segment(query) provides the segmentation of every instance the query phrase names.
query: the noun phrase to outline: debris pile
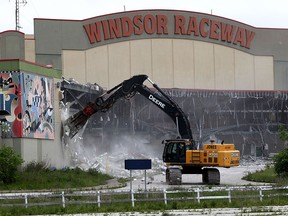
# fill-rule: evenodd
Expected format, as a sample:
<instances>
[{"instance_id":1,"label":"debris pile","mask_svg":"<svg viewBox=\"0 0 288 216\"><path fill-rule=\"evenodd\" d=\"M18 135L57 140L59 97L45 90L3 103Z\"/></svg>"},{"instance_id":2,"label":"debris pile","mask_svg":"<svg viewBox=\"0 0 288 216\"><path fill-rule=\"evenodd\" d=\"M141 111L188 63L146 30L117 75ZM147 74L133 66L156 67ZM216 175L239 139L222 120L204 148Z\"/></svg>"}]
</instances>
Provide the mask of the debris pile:
<instances>
[{"instance_id":1,"label":"debris pile","mask_svg":"<svg viewBox=\"0 0 288 216\"><path fill-rule=\"evenodd\" d=\"M152 149L151 143L147 143L147 140L140 137L135 137L127 135L119 135L115 141L112 137L108 139L112 142L108 144L113 148L101 152L99 151L101 146L99 143L88 144L86 139L84 140L81 136L77 135L65 146L65 150L71 162L70 167L78 167L84 170L95 169L100 172L119 178L126 178L130 176L130 171L125 169L125 159L151 159L152 163L152 169L146 172L148 177L150 177L161 173L165 173L166 168L164 162L158 157L156 157ZM240 163L240 167L247 167L247 172L254 171L256 166L259 171L260 170L273 163L272 159L268 157L262 157L242 156ZM133 176L136 177L143 176L143 170L133 170Z\"/></svg>"},{"instance_id":2,"label":"debris pile","mask_svg":"<svg viewBox=\"0 0 288 216\"><path fill-rule=\"evenodd\" d=\"M117 144L110 144L116 147L109 151L99 154L99 150L100 146L96 144L92 145L84 144L82 137L76 135L70 142L65 144L65 151L71 162L71 167L76 167L80 168L84 170L95 169L100 172L119 178L126 178L130 176L130 171L125 169L125 159L151 159L152 163L152 169L146 171L147 177L152 176L156 174L162 173L165 169L165 165L162 160L149 153L149 144L145 143L145 140L138 138L140 139L135 140L135 137L131 139L127 136L119 136L117 140ZM133 176L143 176L143 170L133 170ZM137 141L137 145L131 144ZM142 149L145 148L145 151Z\"/></svg>"},{"instance_id":3,"label":"debris pile","mask_svg":"<svg viewBox=\"0 0 288 216\"><path fill-rule=\"evenodd\" d=\"M266 157L253 157L249 155L246 155L241 157L240 166L248 167L249 166L255 166L264 167L272 164L273 162L272 158Z\"/></svg>"}]
</instances>

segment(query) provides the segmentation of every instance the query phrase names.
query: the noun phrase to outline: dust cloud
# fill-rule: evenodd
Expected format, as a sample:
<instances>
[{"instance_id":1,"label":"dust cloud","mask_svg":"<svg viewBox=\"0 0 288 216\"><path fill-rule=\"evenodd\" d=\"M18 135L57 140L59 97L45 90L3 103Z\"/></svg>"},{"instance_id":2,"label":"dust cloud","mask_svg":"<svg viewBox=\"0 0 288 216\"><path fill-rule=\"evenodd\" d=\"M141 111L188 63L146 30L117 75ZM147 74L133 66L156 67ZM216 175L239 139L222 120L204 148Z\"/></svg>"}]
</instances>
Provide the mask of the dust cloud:
<instances>
[{"instance_id":1,"label":"dust cloud","mask_svg":"<svg viewBox=\"0 0 288 216\"><path fill-rule=\"evenodd\" d=\"M116 177L127 177L130 175L130 171L125 169L125 159L151 159L152 163L152 169L147 171L148 176L163 172L165 170L165 166L163 162L160 158L162 153L160 149L165 147L161 145L161 140L155 140L155 144L144 137L146 136L135 135L123 132L116 134L100 129L95 129L95 131L85 131L85 126L80 132L70 139L64 128L63 139L63 144L64 154L69 163L69 168L75 168L77 167L84 170L95 169L100 172ZM62 109L61 117L62 123L69 117L69 104L66 104ZM143 175L143 170L133 171L133 176ZM154 148L156 144L159 148Z\"/></svg>"}]
</instances>

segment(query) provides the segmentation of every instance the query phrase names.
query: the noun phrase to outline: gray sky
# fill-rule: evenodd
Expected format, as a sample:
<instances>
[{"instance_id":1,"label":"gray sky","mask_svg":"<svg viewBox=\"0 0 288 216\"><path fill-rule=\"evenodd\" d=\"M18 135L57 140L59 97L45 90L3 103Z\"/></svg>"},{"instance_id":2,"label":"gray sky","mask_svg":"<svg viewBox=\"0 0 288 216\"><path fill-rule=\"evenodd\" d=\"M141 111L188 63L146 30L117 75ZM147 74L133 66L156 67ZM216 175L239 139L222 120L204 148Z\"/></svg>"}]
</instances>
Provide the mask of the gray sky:
<instances>
[{"instance_id":1,"label":"gray sky","mask_svg":"<svg viewBox=\"0 0 288 216\"><path fill-rule=\"evenodd\" d=\"M288 0L77 0L27 0L27 5L20 4L20 21L21 31L27 34L34 34L33 18L40 18L63 19L69 19L80 20L111 13L122 12L125 8L127 12L131 10L154 9L169 9L182 10L206 13L224 17L238 21L256 27L279 28L288 28ZM15 29L15 0L0 0L0 32ZM19 0L21 3L23 0Z\"/></svg>"}]
</instances>

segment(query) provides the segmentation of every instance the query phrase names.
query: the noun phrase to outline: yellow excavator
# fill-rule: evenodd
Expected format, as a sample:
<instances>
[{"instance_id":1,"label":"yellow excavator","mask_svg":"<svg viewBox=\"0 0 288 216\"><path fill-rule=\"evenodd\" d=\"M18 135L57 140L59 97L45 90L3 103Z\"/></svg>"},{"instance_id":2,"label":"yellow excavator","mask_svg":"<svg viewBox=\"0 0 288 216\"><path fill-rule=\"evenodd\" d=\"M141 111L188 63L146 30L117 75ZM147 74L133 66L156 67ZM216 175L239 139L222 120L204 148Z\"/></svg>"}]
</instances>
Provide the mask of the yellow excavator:
<instances>
[{"instance_id":1,"label":"yellow excavator","mask_svg":"<svg viewBox=\"0 0 288 216\"><path fill-rule=\"evenodd\" d=\"M240 158L240 154L239 150L236 150L234 144L224 144L224 142L217 144L211 139L211 143L203 144L203 149L198 149L192 135L189 121L186 115L176 102L162 91L147 75L136 75L126 80L121 83L97 98L95 102L90 102L81 110L68 118L64 123L64 128L65 132L71 138L75 136L93 114L97 112L105 112L113 106L118 99L122 98L129 99L137 93L143 96L153 103L170 117L176 125L178 132L178 138L161 141L164 145L163 156L163 161L167 164L166 173L166 183L173 185L180 185L182 182L182 174L202 174L202 180L204 184L220 184L220 173L217 167L223 167L228 168L239 165ZM146 80L150 82L155 89L153 91L144 84Z\"/></svg>"}]
</instances>

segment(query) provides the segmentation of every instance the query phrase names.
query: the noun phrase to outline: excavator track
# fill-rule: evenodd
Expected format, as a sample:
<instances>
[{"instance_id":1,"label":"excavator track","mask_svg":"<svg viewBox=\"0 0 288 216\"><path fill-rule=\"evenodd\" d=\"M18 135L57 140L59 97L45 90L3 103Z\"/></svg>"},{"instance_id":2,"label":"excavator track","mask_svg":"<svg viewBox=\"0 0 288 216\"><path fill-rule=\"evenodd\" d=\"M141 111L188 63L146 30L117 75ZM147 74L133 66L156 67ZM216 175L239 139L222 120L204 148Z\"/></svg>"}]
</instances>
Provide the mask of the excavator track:
<instances>
[{"instance_id":1,"label":"excavator track","mask_svg":"<svg viewBox=\"0 0 288 216\"><path fill-rule=\"evenodd\" d=\"M178 167L171 167L166 169L166 183L168 183L170 185L181 185L182 181L182 173L180 168Z\"/></svg>"},{"instance_id":2,"label":"excavator track","mask_svg":"<svg viewBox=\"0 0 288 216\"><path fill-rule=\"evenodd\" d=\"M214 168L204 168L203 170L202 177L202 181L204 184L215 185L219 185L220 183L220 173L218 169Z\"/></svg>"}]
</instances>

